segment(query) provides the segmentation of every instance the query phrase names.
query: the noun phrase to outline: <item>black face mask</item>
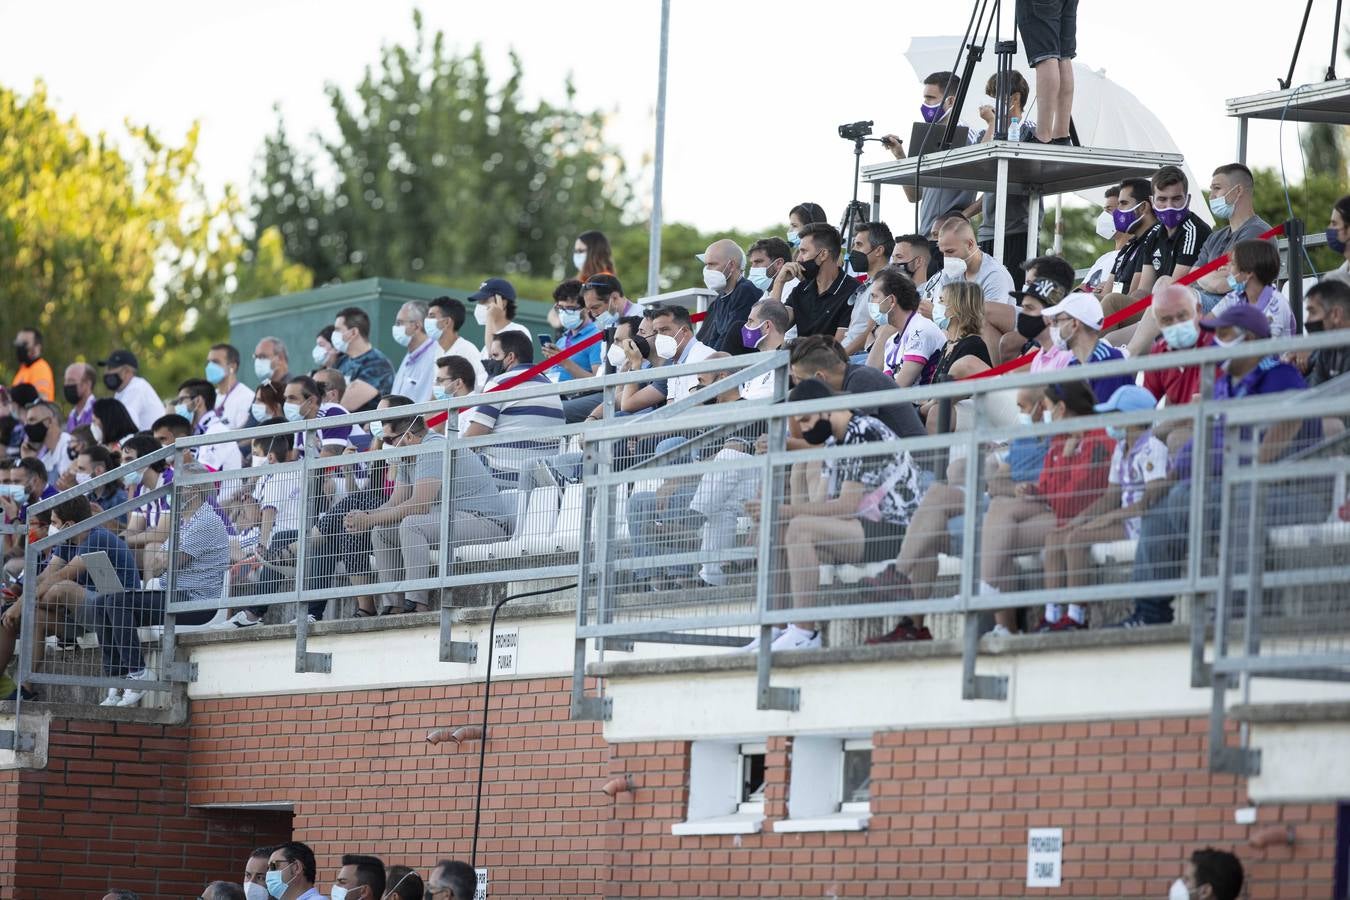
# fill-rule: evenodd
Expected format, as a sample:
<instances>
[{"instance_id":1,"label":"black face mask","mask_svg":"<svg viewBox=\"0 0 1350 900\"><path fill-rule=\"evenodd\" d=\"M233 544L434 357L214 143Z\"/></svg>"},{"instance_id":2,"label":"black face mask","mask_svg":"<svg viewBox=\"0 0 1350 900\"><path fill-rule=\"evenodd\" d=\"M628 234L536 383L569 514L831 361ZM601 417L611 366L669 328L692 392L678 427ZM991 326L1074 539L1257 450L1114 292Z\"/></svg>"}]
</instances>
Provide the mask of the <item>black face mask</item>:
<instances>
[{"instance_id":1,"label":"black face mask","mask_svg":"<svg viewBox=\"0 0 1350 900\"><path fill-rule=\"evenodd\" d=\"M868 272L868 258L866 254L861 251L854 250L850 252L848 259L849 265L853 271L860 274Z\"/></svg>"},{"instance_id":2,"label":"black face mask","mask_svg":"<svg viewBox=\"0 0 1350 900\"><path fill-rule=\"evenodd\" d=\"M810 259L800 264L803 271L804 280L808 281L812 281L818 276L820 269L820 264L814 259Z\"/></svg>"},{"instance_id":3,"label":"black face mask","mask_svg":"<svg viewBox=\"0 0 1350 900\"><path fill-rule=\"evenodd\" d=\"M29 364L32 360L30 348L27 344L15 344L14 349L16 359L21 366Z\"/></svg>"},{"instance_id":4,"label":"black face mask","mask_svg":"<svg viewBox=\"0 0 1350 900\"><path fill-rule=\"evenodd\" d=\"M1046 328L1045 322L1042 317L1018 312L1016 327L1019 334L1027 340L1035 340Z\"/></svg>"},{"instance_id":5,"label":"black face mask","mask_svg":"<svg viewBox=\"0 0 1350 900\"><path fill-rule=\"evenodd\" d=\"M811 428L803 432L802 436L805 441L813 445L823 445L833 434L833 429L831 423L828 418L821 418L816 421Z\"/></svg>"},{"instance_id":6,"label":"black face mask","mask_svg":"<svg viewBox=\"0 0 1350 900\"><path fill-rule=\"evenodd\" d=\"M503 373L505 369L503 361L491 358L483 360L483 367L485 372L490 378L495 377Z\"/></svg>"},{"instance_id":7,"label":"black face mask","mask_svg":"<svg viewBox=\"0 0 1350 900\"><path fill-rule=\"evenodd\" d=\"M34 445L39 445L43 443L48 435L48 427L46 423L32 423L25 426L25 436L27 441Z\"/></svg>"},{"instance_id":8,"label":"black face mask","mask_svg":"<svg viewBox=\"0 0 1350 900\"><path fill-rule=\"evenodd\" d=\"M77 385L64 384L63 387L63 395L66 401L71 404L75 404L79 402L79 390Z\"/></svg>"},{"instance_id":9,"label":"black face mask","mask_svg":"<svg viewBox=\"0 0 1350 900\"><path fill-rule=\"evenodd\" d=\"M122 380L121 376L115 373L104 373L102 380L106 388L113 391L120 389L122 385Z\"/></svg>"},{"instance_id":10,"label":"black face mask","mask_svg":"<svg viewBox=\"0 0 1350 900\"><path fill-rule=\"evenodd\" d=\"M1310 334L1322 333L1325 329L1325 322L1322 320L1313 321L1309 320L1305 322L1306 331Z\"/></svg>"}]
</instances>

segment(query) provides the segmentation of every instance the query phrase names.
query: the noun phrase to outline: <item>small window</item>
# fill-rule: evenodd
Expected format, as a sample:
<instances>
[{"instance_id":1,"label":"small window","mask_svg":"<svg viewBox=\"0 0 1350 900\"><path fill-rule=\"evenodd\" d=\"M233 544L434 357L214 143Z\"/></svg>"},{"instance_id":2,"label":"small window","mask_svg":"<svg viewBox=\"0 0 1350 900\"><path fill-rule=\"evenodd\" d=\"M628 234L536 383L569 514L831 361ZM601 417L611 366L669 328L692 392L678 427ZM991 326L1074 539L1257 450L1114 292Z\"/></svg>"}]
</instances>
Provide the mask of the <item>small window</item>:
<instances>
[{"instance_id":1,"label":"small window","mask_svg":"<svg viewBox=\"0 0 1350 900\"><path fill-rule=\"evenodd\" d=\"M870 796L870 780L872 757L872 746L870 741L851 741L844 741L842 757L841 811L868 811Z\"/></svg>"},{"instance_id":2,"label":"small window","mask_svg":"<svg viewBox=\"0 0 1350 900\"><path fill-rule=\"evenodd\" d=\"M766 774L766 762L767 748L765 744L742 744L739 749L740 771L740 787L738 812L755 812L763 809Z\"/></svg>"}]
</instances>

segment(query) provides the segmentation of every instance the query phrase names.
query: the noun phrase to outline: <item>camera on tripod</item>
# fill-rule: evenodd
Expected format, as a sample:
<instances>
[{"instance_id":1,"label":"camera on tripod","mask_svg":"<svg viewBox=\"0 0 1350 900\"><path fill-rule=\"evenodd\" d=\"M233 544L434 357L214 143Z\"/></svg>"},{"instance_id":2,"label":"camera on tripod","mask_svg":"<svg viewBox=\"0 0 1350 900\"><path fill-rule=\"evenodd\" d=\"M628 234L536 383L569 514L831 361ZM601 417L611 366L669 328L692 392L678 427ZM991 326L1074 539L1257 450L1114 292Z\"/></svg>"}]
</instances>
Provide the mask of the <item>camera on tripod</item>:
<instances>
[{"instance_id":1,"label":"camera on tripod","mask_svg":"<svg viewBox=\"0 0 1350 900\"><path fill-rule=\"evenodd\" d=\"M839 137L846 139L855 141L864 138L873 133L874 122L869 120L840 125L838 128Z\"/></svg>"}]
</instances>

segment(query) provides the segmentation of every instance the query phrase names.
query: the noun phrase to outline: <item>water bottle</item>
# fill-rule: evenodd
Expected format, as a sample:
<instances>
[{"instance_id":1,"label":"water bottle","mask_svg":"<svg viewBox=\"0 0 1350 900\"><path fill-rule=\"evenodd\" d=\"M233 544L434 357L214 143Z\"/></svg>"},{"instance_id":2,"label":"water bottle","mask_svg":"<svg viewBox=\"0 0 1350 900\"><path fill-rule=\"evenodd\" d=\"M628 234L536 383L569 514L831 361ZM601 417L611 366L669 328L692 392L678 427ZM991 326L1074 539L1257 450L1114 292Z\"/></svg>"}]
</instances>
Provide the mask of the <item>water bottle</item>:
<instances>
[{"instance_id":1,"label":"water bottle","mask_svg":"<svg viewBox=\"0 0 1350 900\"><path fill-rule=\"evenodd\" d=\"M1008 140L1011 142L1019 142L1020 138L1021 122L1020 118L1016 116L1012 116L1009 121L1008 134Z\"/></svg>"}]
</instances>

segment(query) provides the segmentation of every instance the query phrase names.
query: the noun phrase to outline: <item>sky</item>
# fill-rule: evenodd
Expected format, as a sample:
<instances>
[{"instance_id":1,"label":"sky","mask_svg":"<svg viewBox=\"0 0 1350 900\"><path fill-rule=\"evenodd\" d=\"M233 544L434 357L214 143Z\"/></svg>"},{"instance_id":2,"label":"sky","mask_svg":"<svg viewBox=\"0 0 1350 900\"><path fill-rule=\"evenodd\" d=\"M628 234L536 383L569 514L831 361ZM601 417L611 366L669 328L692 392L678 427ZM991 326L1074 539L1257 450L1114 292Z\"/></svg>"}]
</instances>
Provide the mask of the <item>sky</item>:
<instances>
[{"instance_id":1,"label":"sky","mask_svg":"<svg viewBox=\"0 0 1350 900\"><path fill-rule=\"evenodd\" d=\"M903 54L913 36L964 34L975 0L942 3L779 0L672 0L664 203L666 221L686 221L702 229L757 228L784 221L790 206L812 199L836 216L851 195L852 144L836 136L839 123L873 118L878 132L906 132L917 117L920 85ZM92 130L124 135L124 121L150 125L168 140L179 142L194 120L201 122L200 161L208 187L248 186L264 135L272 130L278 105L293 138L332 128L323 85L353 86L384 43L410 40L414 3L403 0L237 0L233 3L121 0L116 3L0 0L0 85L25 93L41 78L59 111ZM1079 61L1104 71L1156 112L1200 178L1235 155L1236 125L1224 115L1224 99L1273 89L1287 70L1304 4L1298 0L1081 0L1078 31ZM641 168L654 150L660 0L511 0L487 4L425 0L420 4L429 29L442 28L452 49L482 44L492 71L504 78L510 48L522 56L526 95L562 102L564 79L572 74L578 107L606 111L609 136L632 166ZM1332 2L1316 2L1295 82L1321 80L1327 65ZM1252 125L1248 160L1254 165L1279 166L1280 125L1260 121ZM1295 127L1286 125L1283 139L1288 177L1301 178ZM887 189L885 217L902 215L907 206L899 189ZM890 158L877 144L868 144L864 163ZM1004 30L1011 29L1013 0L1005 0ZM1336 61L1341 77L1350 74L1350 58ZM1031 76L1021 55L1015 65Z\"/></svg>"}]
</instances>

